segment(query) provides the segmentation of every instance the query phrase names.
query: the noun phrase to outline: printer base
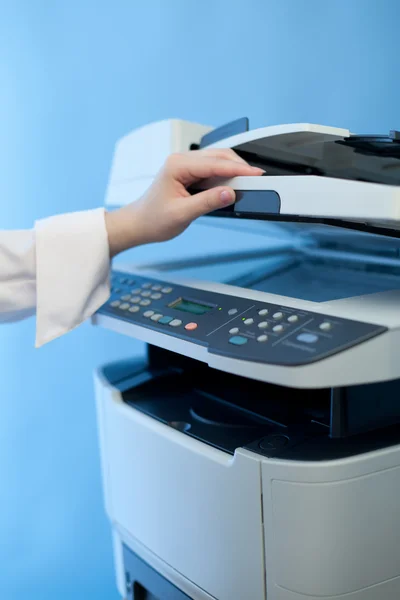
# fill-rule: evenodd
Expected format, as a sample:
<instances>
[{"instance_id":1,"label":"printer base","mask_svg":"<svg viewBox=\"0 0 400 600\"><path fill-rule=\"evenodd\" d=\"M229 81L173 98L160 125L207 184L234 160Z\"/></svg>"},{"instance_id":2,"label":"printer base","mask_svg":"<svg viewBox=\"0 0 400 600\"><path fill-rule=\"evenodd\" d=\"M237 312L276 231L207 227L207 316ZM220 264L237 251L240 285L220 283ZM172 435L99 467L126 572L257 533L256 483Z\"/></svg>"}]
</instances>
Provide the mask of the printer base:
<instances>
[{"instance_id":1,"label":"printer base","mask_svg":"<svg viewBox=\"0 0 400 600\"><path fill-rule=\"evenodd\" d=\"M160 600L186 600L337 600L398 600L400 596L400 514L397 506L400 495L400 440L397 425L335 439L329 435L330 391L316 396L303 390L287 390L222 374L184 358L149 349L148 361L110 364L96 374L99 425L107 512L118 540L115 546L120 593L131 600L158 600L157 579L173 596L161 595ZM300 436L310 418L321 426L318 434L286 448L260 448L259 426L269 432L261 440L277 434L284 437L287 430ZM155 577L141 581L134 567L126 582L126 565L133 565L130 552L147 565ZM382 405L378 388L364 395L365 413ZM341 392L336 400L347 402L348 425L352 423L353 390L349 390L346 399ZM137 576L136 590L132 586Z\"/></svg>"}]
</instances>

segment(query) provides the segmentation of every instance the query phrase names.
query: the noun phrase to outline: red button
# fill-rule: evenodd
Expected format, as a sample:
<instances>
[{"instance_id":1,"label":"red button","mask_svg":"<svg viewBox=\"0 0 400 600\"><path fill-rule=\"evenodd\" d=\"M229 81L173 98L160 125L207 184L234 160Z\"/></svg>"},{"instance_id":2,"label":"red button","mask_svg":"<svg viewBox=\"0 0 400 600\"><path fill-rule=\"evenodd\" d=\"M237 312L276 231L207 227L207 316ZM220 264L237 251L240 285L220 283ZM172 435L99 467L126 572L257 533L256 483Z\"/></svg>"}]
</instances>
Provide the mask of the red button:
<instances>
[{"instance_id":1,"label":"red button","mask_svg":"<svg viewBox=\"0 0 400 600\"><path fill-rule=\"evenodd\" d=\"M198 326L198 324L194 322L190 322L192 323L188 323L185 327L186 330L191 331L195 330Z\"/></svg>"}]
</instances>

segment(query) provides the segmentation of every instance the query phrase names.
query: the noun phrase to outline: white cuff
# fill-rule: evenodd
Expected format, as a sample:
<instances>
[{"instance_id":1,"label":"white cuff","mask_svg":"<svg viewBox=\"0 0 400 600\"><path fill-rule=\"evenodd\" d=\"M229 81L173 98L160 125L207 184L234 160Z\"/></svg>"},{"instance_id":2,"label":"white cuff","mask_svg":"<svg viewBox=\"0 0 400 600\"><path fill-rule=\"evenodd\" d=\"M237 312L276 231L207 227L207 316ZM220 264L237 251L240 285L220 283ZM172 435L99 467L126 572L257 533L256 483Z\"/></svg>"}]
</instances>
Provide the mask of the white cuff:
<instances>
[{"instance_id":1,"label":"white cuff","mask_svg":"<svg viewBox=\"0 0 400 600\"><path fill-rule=\"evenodd\" d=\"M36 245L36 282L37 294L36 327L36 348L62 335L78 326L95 313L97 309L106 302L110 294L109 274L110 268L109 248L103 208L61 215L39 221L35 223Z\"/></svg>"}]
</instances>

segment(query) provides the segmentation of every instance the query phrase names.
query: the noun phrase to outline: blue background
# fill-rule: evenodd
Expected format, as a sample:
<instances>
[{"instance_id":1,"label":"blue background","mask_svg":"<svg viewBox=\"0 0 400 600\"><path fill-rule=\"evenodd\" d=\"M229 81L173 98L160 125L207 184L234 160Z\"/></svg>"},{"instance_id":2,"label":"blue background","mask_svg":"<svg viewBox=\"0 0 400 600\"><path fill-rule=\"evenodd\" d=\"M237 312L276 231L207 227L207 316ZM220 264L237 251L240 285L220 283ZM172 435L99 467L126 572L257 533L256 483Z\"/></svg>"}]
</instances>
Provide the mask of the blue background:
<instances>
[{"instance_id":1,"label":"blue background","mask_svg":"<svg viewBox=\"0 0 400 600\"><path fill-rule=\"evenodd\" d=\"M218 1L206 0L112 1L86 0L0 0L0 191L2 228L31 227L35 219L54 213L95 207L102 204L114 142L128 131L147 122L171 116L216 125L247 114L253 127L284 122L307 121L349 128L357 132L383 133L400 126L399 106L400 90L400 42L398 34L400 7L398 0L274 0ZM35 599L116 600L109 529L103 512L91 370L103 362L142 351L140 344L86 325L38 351L34 350L34 321L0 328L0 597L10 600L25 596ZM136 259L160 255L157 246L136 250Z\"/></svg>"}]
</instances>

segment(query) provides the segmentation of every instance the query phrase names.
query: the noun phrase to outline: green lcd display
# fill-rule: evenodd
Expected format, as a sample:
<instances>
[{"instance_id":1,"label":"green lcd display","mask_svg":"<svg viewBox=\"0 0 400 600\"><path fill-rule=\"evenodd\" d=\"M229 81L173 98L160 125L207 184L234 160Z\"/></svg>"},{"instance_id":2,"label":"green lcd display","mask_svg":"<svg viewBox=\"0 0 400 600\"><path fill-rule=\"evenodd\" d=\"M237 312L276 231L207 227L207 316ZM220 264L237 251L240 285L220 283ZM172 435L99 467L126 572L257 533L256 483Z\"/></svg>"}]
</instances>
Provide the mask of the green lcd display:
<instances>
[{"instance_id":1,"label":"green lcd display","mask_svg":"<svg viewBox=\"0 0 400 600\"><path fill-rule=\"evenodd\" d=\"M196 315L202 315L212 310L213 306L209 305L201 304L194 301L183 298L179 298L179 299L170 305L171 308Z\"/></svg>"}]
</instances>

